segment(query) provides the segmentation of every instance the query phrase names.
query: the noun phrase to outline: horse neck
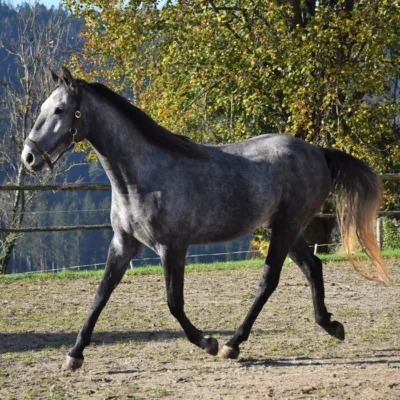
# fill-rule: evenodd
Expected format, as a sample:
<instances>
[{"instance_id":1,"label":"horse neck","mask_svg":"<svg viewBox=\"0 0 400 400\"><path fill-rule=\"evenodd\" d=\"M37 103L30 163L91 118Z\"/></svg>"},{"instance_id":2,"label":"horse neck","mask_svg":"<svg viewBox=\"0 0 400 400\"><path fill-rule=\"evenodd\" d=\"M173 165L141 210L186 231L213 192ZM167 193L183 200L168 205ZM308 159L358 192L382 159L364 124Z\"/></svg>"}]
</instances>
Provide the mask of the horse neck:
<instances>
[{"instance_id":1,"label":"horse neck","mask_svg":"<svg viewBox=\"0 0 400 400\"><path fill-rule=\"evenodd\" d=\"M88 134L87 139L92 145L114 189L124 193L128 193L128 186L137 185L140 179L140 172L138 166L143 164L143 160L147 159L150 153L154 151L152 147L124 114L104 100L91 93L86 97L84 115L90 115L90 119L87 123L88 129Z\"/></svg>"}]
</instances>

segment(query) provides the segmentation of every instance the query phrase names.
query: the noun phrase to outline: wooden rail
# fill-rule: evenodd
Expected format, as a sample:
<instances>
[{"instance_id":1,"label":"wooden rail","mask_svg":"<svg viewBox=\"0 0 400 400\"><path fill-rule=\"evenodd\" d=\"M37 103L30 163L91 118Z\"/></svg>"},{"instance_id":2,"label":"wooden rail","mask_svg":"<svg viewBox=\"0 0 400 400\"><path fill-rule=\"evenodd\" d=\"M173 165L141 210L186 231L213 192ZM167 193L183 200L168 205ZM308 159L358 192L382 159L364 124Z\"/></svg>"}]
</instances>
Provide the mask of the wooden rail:
<instances>
[{"instance_id":1,"label":"wooden rail","mask_svg":"<svg viewBox=\"0 0 400 400\"><path fill-rule=\"evenodd\" d=\"M10 185L0 186L0 192L3 191L23 190L26 191L77 191L81 190L88 191L94 190L107 191L111 190L111 184L67 184L65 185L30 185L26 186L14 185ZM386 174L380 174L381 180L400 180L400 173L388 173Z\"/></svg>"},{"instance_id":2,"label":"wooden rail","mask_svg":"<svg viewBox=\"0 0 400 400\"><path fill-rule=\"evenodd\" d=\"M65 226L41 227L36 227L14 228L0 228L0 232L13 233L41 232L64 231L74 231L81 230L85 231L92 230L107 230L112 229L111 225L87 225Z\"/></svg>"},{"instance_id":3,"label":"wooden rail","mask_svg":"<svg viewBox=\"0 0 400 400\"><path fill-rule=\"evenodd\" d=\"M381 211L376 215L379 217L391 216L394 217L400 217L400 211ZM336 218L336 214L334 213L319 213L315 215L315 218L319 218L326 219Z\"/></svg>"},{"instance_id":4,"label":"wooden rail","mask_svg":"<svg viewBox=\"0 0 400 400\"><path fill-rule=\"evenodd\" d=\"M388 173L386 174L382 174L378 175L380 176L382 180L400 180L400 173Z\"/></svg>"},{"instance_id":5,"label":"wooden rail","mask_svg":"<svg viewBox=\"0 0 400 400\"><path fill-rule=\"evenodd\" d=\"M68 184L66 185L29 185L27 186L11 185L0 186L0 191L11 191L15 190L34 191L73 191L82 190L107 191L111 190L111 184ZM88 230L107 230L112 229L111 225L77 225L75 226L65 226L43 227L10 228L0 228L0 232L12 233L35 232L67 231ZM388 173L386 174L380 174L382 180L400 180L400 173ZM400 217L400 211L382 211L378 213L379 217L387 216ZM336 213L319 213L315 215L316 218L329 219L336 218Z\"/></svg>"},{"instance_id":6,"label":"wooden rail","mask_svg":"<svg viewBox=\"0 0 400 400\"><path fill-rule=\"evenodd\" d=\"M29 186L10 185L0 186L0 191L11 191L15 190L34 191L73 191L84 190L107 191L111 190L111 184L68 184L66 185L27 185Z\"/></svg>"}]
</instances>

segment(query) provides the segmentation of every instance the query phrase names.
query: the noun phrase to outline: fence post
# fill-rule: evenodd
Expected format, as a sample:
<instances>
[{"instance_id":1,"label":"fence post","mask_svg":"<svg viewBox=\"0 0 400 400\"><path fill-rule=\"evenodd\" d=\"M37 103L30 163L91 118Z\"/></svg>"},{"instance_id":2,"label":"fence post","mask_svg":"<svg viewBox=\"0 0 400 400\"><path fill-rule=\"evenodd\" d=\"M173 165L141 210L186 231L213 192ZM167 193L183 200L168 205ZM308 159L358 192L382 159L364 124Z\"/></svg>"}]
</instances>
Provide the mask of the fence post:
<instances>
[{"instance_id":1,"label":"fence post","mask_svg":"<svg viewBox=\"0 0 400 400\"><path fill-rule=\"evenodd\" d=\"M314 255L318 254L317 253L318 248L318 244L316 243L315 242L314 249Z\"/></svg>"},{"instance_id":2,"label":"fence post","mask_svg":"<svg viewBox=\"0 0 400 400\"><path fill-rule=\"evenodd\" d=\"M378 216L377 221L376 227L377 231L377 240L380 251L383 247L383 220L380 216L379 218Z\"/></svg>"}]
</instances>

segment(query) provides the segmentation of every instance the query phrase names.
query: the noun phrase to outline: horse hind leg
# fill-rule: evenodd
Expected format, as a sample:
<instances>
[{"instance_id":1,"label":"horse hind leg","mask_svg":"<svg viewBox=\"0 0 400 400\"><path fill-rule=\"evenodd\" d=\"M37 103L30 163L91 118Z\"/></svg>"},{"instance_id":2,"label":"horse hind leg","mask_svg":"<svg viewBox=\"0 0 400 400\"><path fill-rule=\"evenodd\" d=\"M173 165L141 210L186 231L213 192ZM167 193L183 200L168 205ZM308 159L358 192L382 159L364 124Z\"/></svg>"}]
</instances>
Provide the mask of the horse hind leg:
<instances>
[{"instance_id":1,"label":"horse hind leg","mask_svg":"<svg viewBox=\"0 0 400 400\"><path fill-rule=\"evenodd\" d=\"M259 282L259 288L254 302L240 327L237 330L234 335L223 347L220 354L221 358L227 358L234 359L238 357L240 352L239 345L248 339L252 327L263 307L278 285L283 264L289 250L297 238L299 230L293 229L287 221L288 217L284 219L280 218L275 220L272 225L271 234L271 240L267 256L265 261L263 274Z\"/></svg>"},{"instance_id":2,"label":"horse hind leg","mask_svg":"<svg viewBox=\"0 0 400 400\"><path fill-rule=\"evenodd\" d=\"M332 336L340 340L344 340L345 336L345 331L343 325L337 321L331 321L331 315L327 310L325 303L325 295L323 278L322 263L320 259L314 255L303 237L301 237L296 242L291 249L288 256L299 266L309 283L311 288L316 322L328 333Z\"/></svg>"}]
</instances>

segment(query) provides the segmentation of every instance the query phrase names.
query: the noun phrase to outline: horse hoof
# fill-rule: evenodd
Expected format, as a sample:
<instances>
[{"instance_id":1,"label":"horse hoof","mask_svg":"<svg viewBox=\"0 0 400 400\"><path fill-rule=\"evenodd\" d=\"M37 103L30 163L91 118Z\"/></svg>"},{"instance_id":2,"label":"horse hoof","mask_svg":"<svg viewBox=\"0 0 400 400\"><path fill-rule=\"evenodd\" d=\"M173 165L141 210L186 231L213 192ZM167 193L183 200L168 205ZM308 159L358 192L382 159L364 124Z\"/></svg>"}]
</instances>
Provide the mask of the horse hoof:
<instances>
[{"instance_id":1,"label":"horse hoof","mask_svg":"<svg viewBox=\"0 0 400 400\"><path fill-rule=\"evenodd\" d=\"M65 369L74 371L78 369L82 366L84 359L70 357L67 353L66 358L66 359L62 367Z\"/></svg>"},{"instance_id":2,"label":"horse hoof","mask_svg":"<svg viewBox=\"0 0 400 400\"><path fill-rule=\"evenodd\" d=\"M239 355L240 352L239 349L237 349L224 345L220 353L220 357L224 359L237 359Z\"/></svg>"},{"instance_id":3,"label":"horse hoof","mask_svg":"<svg viewBox=\"0 0 400 400\"><path fill-rule=\"evenodd\" d=\"M342 341L344 341L345 337L345 330L343 324L337 321L333 321L335 331L333 334L333 336Z\"/></svg>"},{"instance_id":4,"label":"horse hoof","mask_svg":"<svg viewBox=\"0 0 400 400\"><path fill-rule=\"evenodd\" d=\"M344 341L345 337L345 331L344 327L340 322L336 321L332 321L330 326L326 329L329 334L339 340Z\"/></svg>"},{"instance_id":5,"label":"horse hoof","mask_svg":"<svg viewBox=\"0 0 400 400\"><path fill-rule=\"evenodd\" d=\"M211 337L205 337L201 340L200 345L200 347L205 350L208 354L215 356L218 354L219 346L218 342L215 338Z\"/></svg>"}]
</instances>

